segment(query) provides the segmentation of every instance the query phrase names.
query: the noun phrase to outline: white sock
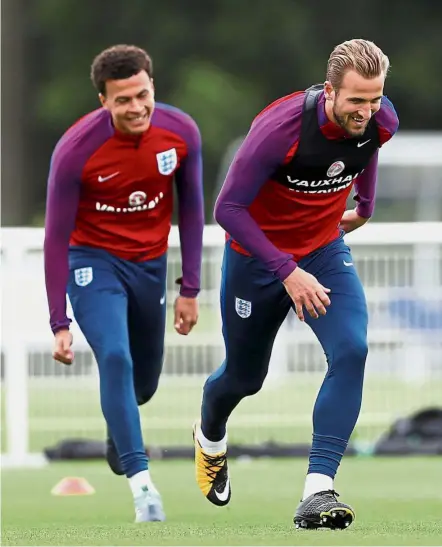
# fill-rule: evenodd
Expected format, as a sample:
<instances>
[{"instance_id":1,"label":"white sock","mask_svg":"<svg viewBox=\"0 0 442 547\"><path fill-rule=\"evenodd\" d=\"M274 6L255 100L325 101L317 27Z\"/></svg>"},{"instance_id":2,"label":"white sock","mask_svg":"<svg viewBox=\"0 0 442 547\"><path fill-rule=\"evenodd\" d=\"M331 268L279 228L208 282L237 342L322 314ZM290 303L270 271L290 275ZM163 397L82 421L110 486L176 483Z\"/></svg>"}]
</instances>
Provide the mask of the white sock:
<instances>
[{"instance_id":1,"label":"white sock","mask_svg":"<svg viewBox=\"0 0 442 547\"><path fill-rule=\"evenodd\" d=\"M226 452L227 448L227 432L223 439L219 441L211 441L206 438L203 434L200 426L198 424L196 433L197 439L206 454L213 455L224 452Z\"/></svg>"},{"instance_id":2,"label":"white sock","mask_svg":"<svg viewBox=\"0 0 442 547\"><path fill-rule=\"evenodd\" d=\"M304 500L308 497L318 492L334 489L333 480L330 476L317 473L311 473L306 476L304 491L302 499Z\"/></svg>"},{"instance_id":3,"label":"white sock","mask_svg":"<svg viewBox=\"0 0 442 547\"><path fill-rule=\"evenodd\" d=\"M152 481L149 470L145 470L141 471L134 475L128 479L130 488L134 497L140 496L142 492L142 487L147 486L148 490L157 492L157 491Z\"/></svg>"}]
</instances>

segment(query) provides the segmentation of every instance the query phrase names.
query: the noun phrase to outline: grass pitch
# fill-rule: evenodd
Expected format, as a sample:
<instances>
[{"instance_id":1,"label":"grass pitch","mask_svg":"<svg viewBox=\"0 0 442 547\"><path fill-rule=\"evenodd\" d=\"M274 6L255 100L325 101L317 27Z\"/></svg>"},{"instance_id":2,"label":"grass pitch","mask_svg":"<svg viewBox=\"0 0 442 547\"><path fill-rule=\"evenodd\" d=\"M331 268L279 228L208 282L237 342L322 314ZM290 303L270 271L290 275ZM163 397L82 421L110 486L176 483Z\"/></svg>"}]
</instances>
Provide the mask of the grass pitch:
<instances>
[{"instance_id":1,"label":"grass pitch","mask_svg":"<svg viewBox=\"0 0 442 547\"><path fill-rule=\"evenodd\" d=\"M104 463L71 463L50 464L46 469L29 471L19 470L2 471L2 545L394 545L442 545L442 458L349 458L342 463L336 485L343 501L352 505L356 512L356 520L349 530L341 531L296 531L291 521L302 489L306 464L305 460L274 460L230 461L232 481L232 501L226 508L217 508L204 499L195 483L193 465L191 461L154 461L151 465L153 477L162 494L168 519L166 523L134 524L131 496L126 479L112 475ZM64 476L83 476L97 489L95 495L79 497L53 497L49 491Z\"/></svg>"}]
</instances>

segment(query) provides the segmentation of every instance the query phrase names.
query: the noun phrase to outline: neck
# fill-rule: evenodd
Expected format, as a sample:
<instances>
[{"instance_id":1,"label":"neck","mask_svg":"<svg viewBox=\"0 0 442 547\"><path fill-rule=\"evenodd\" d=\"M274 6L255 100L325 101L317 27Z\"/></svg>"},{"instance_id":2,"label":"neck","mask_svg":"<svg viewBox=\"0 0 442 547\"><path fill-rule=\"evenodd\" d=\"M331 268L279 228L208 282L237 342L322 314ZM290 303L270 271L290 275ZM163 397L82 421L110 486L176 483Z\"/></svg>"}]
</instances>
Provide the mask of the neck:
<instances>
[{"instance_id":1,"label":"neck","mask_svg":"<svg viewBox=\"0 0 442 547\"><path fill-rule=\"evenodd\" d=\"M333 122L334 124L338 125L334 115L333 113L333 109L332 102L329 100L325 100L325 113L329 121Z\"/></svg>"}]
</instances>

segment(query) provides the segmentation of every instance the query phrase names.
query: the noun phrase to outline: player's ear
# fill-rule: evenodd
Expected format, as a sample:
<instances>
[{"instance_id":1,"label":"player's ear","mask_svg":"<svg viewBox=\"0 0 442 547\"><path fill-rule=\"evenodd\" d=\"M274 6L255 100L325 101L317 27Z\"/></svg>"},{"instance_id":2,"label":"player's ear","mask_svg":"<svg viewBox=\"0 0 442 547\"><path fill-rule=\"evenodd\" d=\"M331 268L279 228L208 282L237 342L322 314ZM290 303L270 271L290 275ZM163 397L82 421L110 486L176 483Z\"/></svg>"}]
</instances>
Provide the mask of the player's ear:
<instances>
[{"instance_id":1,"label":"player's ear","mask_svg":"<svg viewBox=\"0 0 442 547\"><path fill-rule=\"evenodd\" d=\"M106 101L106 96L101 93L100 92L98 96L101 104L104 108L107 108Z\"/></svg>"},{"instance_id":2,"label":"player's ear","mask_svg":"<svg viewBox=\"0 0 442 547\"><path fill-rule=\"evenodd\" d=\"M325 99L328 100L332 100L334 96L334 90L332 85L330 81L325 81L324 86L324 91Z\"/></svg>"}]
</instances>

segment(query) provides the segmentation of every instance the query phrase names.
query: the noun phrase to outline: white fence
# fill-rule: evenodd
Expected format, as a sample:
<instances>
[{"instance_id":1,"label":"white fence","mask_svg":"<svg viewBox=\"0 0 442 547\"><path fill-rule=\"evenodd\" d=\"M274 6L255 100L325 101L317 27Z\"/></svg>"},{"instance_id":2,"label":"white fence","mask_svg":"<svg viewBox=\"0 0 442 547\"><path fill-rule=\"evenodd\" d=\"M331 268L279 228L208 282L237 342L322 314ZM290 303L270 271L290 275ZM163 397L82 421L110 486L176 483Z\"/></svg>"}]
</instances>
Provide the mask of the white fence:
<instances>
[{"instance_id":1,"label":"white fence","mask_svg":"<svg viewBox=\"0 0 442 547\"><path fill-rule=\"evenodd\" d=\"M365 287L370 311L369 352L363 410L353 439L370 443L398 417L427 406L442 405L442 223L386 224L372 223L346 237ZM74 322L73 328L76 363L70 368L51 360L52 336L49 328L42 259L43 230L39 229L2 229L2 347L4 412L2 412L3 464L25 465L34 461L33 455L62 439L75 437L99 439L104 436L104 422L100 412L96 366L82 335ZM151 445L185 445L191 442L190 427L199 412L202 386L207 375L222 362L224 355L218 304L220 269L224 240L224 233L217 226L206 226L204 238L203 289L200 297L201 309L199 325L189 337L181 337L174 332L169 321L166 339L166 359L160 387L152 402L142 408L145 442ZM259 443L271 441L284 443L309 442L311 437L311 410L325 370L325 360L321 348L308 328L290 316L278 336L272 358L271 371L262 392L242 402L231 419L229 433L232 442ZM169 305L177 292L173 281L180 273L179 237L175 226L171 232L168 277Z\"/></svg>"}]
</instances>

